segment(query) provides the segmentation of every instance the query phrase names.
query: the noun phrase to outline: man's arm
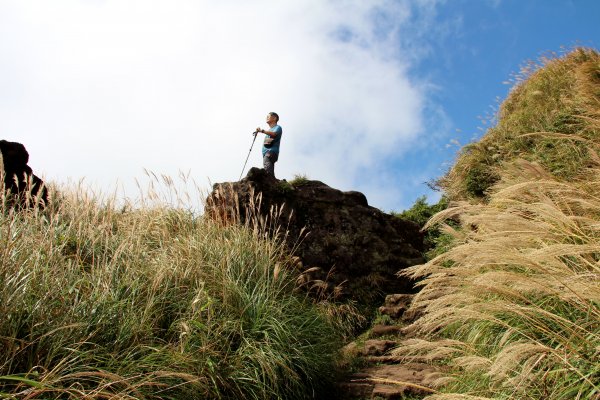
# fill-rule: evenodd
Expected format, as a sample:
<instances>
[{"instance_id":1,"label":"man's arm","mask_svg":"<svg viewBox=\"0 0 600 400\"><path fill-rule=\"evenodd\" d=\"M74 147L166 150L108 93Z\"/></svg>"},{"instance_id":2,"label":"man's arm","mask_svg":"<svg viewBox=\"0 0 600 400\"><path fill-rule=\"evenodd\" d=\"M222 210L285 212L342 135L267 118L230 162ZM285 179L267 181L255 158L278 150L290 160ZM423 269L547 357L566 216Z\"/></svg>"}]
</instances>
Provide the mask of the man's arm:
<instances>
[{"instance_id":1,"label":"man's arm","mask_svg":"<svg viewBox=\"0 0 600 400\"><path fill-rule=\"evenodd\" d=\"M260 133L262 133L266 134L272 138L275 138L280 131L279 130L275 131L271 131L260 128L259 128L256 130Z\"/></svg>"}]
</instances>

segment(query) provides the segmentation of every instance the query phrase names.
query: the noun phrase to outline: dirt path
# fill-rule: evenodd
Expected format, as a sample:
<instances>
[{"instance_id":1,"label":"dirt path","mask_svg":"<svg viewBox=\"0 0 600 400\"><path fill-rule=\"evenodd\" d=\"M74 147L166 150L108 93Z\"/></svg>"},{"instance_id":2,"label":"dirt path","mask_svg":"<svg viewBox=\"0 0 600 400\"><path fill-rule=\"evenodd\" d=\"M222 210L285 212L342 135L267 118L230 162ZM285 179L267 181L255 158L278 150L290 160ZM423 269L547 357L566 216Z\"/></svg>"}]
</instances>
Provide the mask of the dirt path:
<instances>
[{"instance_id":1,"label":"dirt path","mask_svg":"<svg viewBox=\"0 0 600 400\"><path fill-rule=\"evenodd\" d=\"M393 355L393 350L398 347L405 336L403 328L407 322L416 317L404 314L412 299L412 295L398 294L387 296L384 304L379 311L385 317L386 324L377 324L359 339L351 343L344 348L345 357L352 360L353 370L339 386L339 400L361 399L422 399L425 395L433 393L432 384L440 375L440 370L432 365L420 363L405 363L398 357Z\"/></svg>"}]
</instances>

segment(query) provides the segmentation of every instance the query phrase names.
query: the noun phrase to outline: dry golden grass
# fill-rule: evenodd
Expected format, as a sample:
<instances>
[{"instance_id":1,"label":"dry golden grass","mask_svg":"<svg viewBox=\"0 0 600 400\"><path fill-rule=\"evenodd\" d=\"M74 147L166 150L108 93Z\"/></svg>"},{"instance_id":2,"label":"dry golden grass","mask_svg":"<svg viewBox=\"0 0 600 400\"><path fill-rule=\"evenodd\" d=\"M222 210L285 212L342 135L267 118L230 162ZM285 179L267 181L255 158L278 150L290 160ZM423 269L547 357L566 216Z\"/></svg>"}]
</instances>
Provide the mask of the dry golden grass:
<instances>
[{"instance_id":1,"label":"dry golden grass","mask_svg":"<svg viewBox=\"0 0 600 400\"><path fill-rule=\"evenodd\" d=\"M451 201L450 207L434 216L427 225L439 227L453 239L448 250L423 265L410 268L405 274L421 281L422 288L412 306L425 312L409 329L419 338L407 341L395 352L408 358L449 365L453 371L438 382L443 392L432 395L426 399L600 399L600 155L600 54L593 50L578 49L564 57L542 60L539 65L529 65L500 109L498 124L490 129L479 143L468 146L441 183Z\"/></svg>"},{"instance_id":2,"label":"dry golden grass","mask_svg":"<svg viewBox=\"0 0 600 400\"><path fill-rule=\"evenodd\" d=\"M0 398L51 399L105 399L305 398L329 390L335 371L335 354L341 343L342 319L329 317L335 308L324 309L296 291L295 276L285 265L289 258L281 242L269 238L265 220L223 224L196 214L184 207L187 197L174 189L172 179L155 177L152 190L135 205L116 203L114 197L102 198L83 188L63 188L58 195L53 189L51 200L44 211L37 208L15 211L5 196L0 196L0 326Z\"/></svg>"},{"instance_id":3,"label":"dry golden grass","mask_svg":"<svg viewBox=\"0 0 600 400\"><path fill-rule=\"evenodd\" d=\"M408 341L397 353L432 361L444 360L455 367L454 383L448 386L451 390L491 397L527 399L594 398L600 391L600 232L600 167L589 168L587 179L577 182L561 182L546 176L537 166L522 162L519 170L515 167L491 193L487 205L459 203L435 216L429 224L436 224L451 216L460 218L461 229L457 230L454 247L424 265L410 268L407 272L412 278L422 279L423 289L416 297L413 307L424 309L426 314L411 327L424 339ZM437 395L430 398L459 398Z\"/></svg>"}]
</instances>

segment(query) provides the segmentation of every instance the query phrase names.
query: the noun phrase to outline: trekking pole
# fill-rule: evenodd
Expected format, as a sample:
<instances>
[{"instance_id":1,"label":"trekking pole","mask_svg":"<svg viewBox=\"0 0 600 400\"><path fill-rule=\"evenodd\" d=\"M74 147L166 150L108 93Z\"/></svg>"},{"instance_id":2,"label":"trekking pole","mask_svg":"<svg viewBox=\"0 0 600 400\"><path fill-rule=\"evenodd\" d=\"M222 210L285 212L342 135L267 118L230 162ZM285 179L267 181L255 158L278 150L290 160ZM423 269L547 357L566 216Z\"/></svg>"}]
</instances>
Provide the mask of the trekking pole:
<instances>
[{"instance_id":1,"label":"trekking pole","mask_svg":"<svg viewBox=\"0 0 600 400\"><path fill-rule=\"evenodd\" d=\"M251 145L250 148L248 155L244 164L242 171L238 180L238 181L241 180L244 170L248 160L255 141L257 136L257 135L258 132L256 130L253 134L254 137Z\"/></svg>"}]
</instances>

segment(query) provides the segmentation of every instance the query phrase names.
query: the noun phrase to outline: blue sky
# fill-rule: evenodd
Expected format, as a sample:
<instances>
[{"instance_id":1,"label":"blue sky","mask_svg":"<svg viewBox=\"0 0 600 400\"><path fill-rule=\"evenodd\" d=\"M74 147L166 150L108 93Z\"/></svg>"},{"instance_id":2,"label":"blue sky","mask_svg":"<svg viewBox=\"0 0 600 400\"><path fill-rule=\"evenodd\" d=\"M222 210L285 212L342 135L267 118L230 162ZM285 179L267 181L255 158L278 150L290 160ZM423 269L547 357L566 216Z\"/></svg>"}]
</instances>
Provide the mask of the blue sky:
<instances>
[{"instance_id":1,"label":"blue sky","mask_svg":"<svg viewBox=\"0 0 600 400\"><path fill-rule=\"evenodd\" d=\"M568 1L501 0L343 1L301 0L292 2L257 1L125 0L0 0L0 138L24 143L30 152L30 164L36 173L53 182L81 181L97 190L134 198L139 195L137 181L145 182L144 169L176 178L182 172L191 176L204 191L213 183L238 179L254 130L271 110L280 113L284 134L277 176L289 180L299 173L343 190L364 191L370 204L387 211L407 209L422 194L436 201L437 197L424 183L441 176L451 164L459 147L481 136L486 127L480 118L492 116L499 100L504 99L511 85L503 84L529 59L577 45L600 48L600 2L590 0ZM248 164L261 166L260 148L255 145Z\"/></svg>"},{"instance_id":2,"label":"blue sky","mask_svg":"<svg viewBox=\"0 0 600 400\"><path fill-rule=\"evenodd\" d=\"M440 3L436 8L435 21L440 32L427 39L428 52L411 71L416 76L427 80L436 87L429 99L435 106L440 107L447 119L442 135L443 139L430 148L430 152L424 157L421 151L410 154L394 166L400 173L419 172L425 159L429 176L438 177L452 164L459 147L479 138L484 134L501 101L505 99L512 84L512 76L525 62L553 52L561 54L574 46L583 46L600 49L600 2L590 0L570 1L519 1L513 0L491 1L455 0ZM415 194L427 195L432 201L438 198L434 193L416 190ZM408 206L404 203L401 208Z\"/></svg>"}]
</instances>

